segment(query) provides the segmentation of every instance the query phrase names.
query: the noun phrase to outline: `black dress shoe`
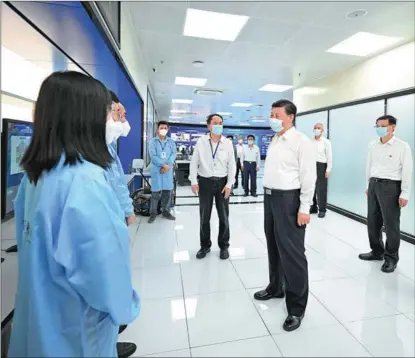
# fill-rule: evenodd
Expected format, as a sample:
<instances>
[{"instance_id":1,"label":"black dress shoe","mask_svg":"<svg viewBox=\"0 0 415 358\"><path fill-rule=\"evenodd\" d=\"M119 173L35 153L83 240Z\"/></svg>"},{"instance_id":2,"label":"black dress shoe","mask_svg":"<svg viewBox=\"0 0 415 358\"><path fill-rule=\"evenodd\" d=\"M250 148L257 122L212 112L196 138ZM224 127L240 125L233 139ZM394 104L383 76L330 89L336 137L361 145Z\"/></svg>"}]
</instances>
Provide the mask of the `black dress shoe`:
<instances>
[{"instance_id":1,"label":"black dress shoe","mask_svg":"<svg viewBox=\"0 0 415 358\"><path fill-rule=\"evenodd\" d=\"M137 346L133 343L117 343L117 349L118 357L121 358L127 358L134 354L136 352L137 348Z\"/></svg>"},{"instance_id":2,"label":"black dress shoe","mask_svg":"<svg viewBox=\"0 0 415 358\"><path fill-rule=\"evenodd\" d=\"M229 258L229 253L228 249L221 249L220 254L220 259L225 260Z\"/></svg>"},{"instance_id":3,"label":"black dress shoe","mask_svg":"<svg viewBox=\"0 0 415 358\"><path fill-rule=\"evenodd\" d=\"M121 325L119 328L119 334L120 334L125 331L125 330L127 327L127 325Z\"/></svg>"},{"instance_id":4,"label":"black dress shoe","mask_svg":"<svg viewBox=\"0 0 415 358\"><path fill-rule=\"evenodd\" d=\"M388 273L392 273L396 269L397 265L398 264L390 260L386 260L382 266L381 269L382 272Z\"/></svg>"},{"instance_id":5,"label":"black dress shoe","mask_svg":"<svg viewBox=\"0 0 415 358\"><path fill-rule=\"evenodd\" d=\"M283 325L283 329L288 332L294 331L294 330L298 329L301 325L302 320L304 317L304 315L300 316L301 317L290 315L288 315Z\"/></svg>"},{"instance_id":6,"label":"black dress shoe","mask_svg":"<svg viewBox=\"0 0 415 358\"><path fill-rule=\"evenodd\" d=\"M319 212L318 217L319 218L324 218L326 214L325 212Z\"/></svg>"},{"instance_id":7,"label":"black dress shoe","mask_svg":"<svg viewBox=\"0 0 415 358\"><path fill-rule=\"evenodd\" d=\"M318 213L318 209L313 207L311 207L310 210L310 214L317 214Z\"/></svg>"},{"instance_id":8,"label":"black dress shoe","mask_svg":"<svg viewBox=\"0 0 415 358\"><path fill-rule=\"evenodd\" d=\"M212 250L209 248L203 248L199 250L196 256L197 259L202 259L206 257L206 255Z\"/></svg>"},{"instance_id":9,"label":"black dress shoe","mask_svg":"<svg viewBox=\"0 0 415 358\"><path fill-rule=\"evenodd\" d=\"M245 192L244 197L248 197L249 195L250 194L246 193Z\"/></svg>"},{"instance_id":10,"label":"black dress shoe","mask_svg":"<svg viewBox=\"0 0 415 358\"><path fill-rule=\"evenodd\" d=\"M151 215L148 221L149 224L151 224L156 220L156 216L155 215Z\"/></svg>"},{"instance_id":11,"label":"black dress shoe","mask_svg":"<svg viewBox=\"0 0 415 358\"><path fill-rule=\"evenodd\" d=\"M256 197L255 198L259 196L255 193L254 194L253 192L252 197Z\"/></svg>"},{"instance_id":12,"label":"black dress shoe","mask_svg":"<svg viewBox=\"0 0 415 358\"><path fill-rule=\"evenodd\" d=\"M271 294L265 289L266 290L259 291L254 294L254 298L257 300L264 301L269 300L275 298L283 298L285 297L285 293L283 292L281 292L277 294Z\"/></svg>"},{"instance_id":13,"label":"black dress shoe","mask_svg":"<svg viewBox=\"0 0 415 358\"><path fill-rule=\"evenodd\" d=\"M376 254L372 252L368 252L370 253L359 254L359 259L367 261L383 261L384 257L384 255L382 254Z\"/></svg>"}]
</instances>

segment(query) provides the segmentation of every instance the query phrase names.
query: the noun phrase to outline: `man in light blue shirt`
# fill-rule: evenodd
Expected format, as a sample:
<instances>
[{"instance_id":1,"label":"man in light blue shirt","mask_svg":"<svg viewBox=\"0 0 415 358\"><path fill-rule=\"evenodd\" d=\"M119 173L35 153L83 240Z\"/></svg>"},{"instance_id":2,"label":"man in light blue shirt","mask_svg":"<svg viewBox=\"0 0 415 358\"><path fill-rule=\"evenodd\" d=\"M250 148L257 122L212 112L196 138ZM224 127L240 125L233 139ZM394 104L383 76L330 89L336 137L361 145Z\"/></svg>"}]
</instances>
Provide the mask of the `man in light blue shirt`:
<instances>
[{"instance_id":1,"label":"man in light blue shirt","mask_svg":"<svg viewBox=\"0 0 415 358\"><path fill-rule=\"evenodd\" d=\"M153 223L157 216L157 212L158 204L161 198L161 208L163 217L169 220L175 220L175 217L170 213L171 197L171 193L174 188L173 168L176 157L176 147L175 143L171 138L167 137L168 129L168 123L164 121L160 121L158 124L158 136L151 140L149 147L149 152L151 160L151 186L152 194L151 215L149 219L149 223Z\"/></svg>"}]
</instances>

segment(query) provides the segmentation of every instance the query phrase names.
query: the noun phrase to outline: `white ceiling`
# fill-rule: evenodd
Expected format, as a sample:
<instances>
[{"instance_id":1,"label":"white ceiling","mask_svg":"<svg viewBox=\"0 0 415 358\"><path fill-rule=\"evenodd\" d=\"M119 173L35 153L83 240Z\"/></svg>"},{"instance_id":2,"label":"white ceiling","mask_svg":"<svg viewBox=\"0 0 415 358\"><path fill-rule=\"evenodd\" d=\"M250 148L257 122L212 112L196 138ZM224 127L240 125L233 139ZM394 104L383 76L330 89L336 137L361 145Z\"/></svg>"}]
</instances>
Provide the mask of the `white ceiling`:
<instances>
[{"instance_id":1,"label":"white ceiling","mask_svg":"<svg viewBox=\"0 0 415 358\"><path fill-rule=\"evenodd\" d=\"M173 99L194 99L193 105L175 105L175 108L189 109L194 115L185 115L179 122L199 124L211 112L233 112L232 118L225 118L228 125L268 126L268 122L260 123L250 117L262 116L268 119L271 102L281 98L292 99L292 90L281 93L264 93L257 90L265 84L272 83L299 87L312 85L314 81L343 68L362 62L365 58L324 52L329 48L359 31L364 31L384 35L404 37L403 43L414 39L414 2L362 2L337 2L291 1L287 2L223 1L154 1L148 2L124 2L122 6L128 6L134 22L154 93L154 98L160 119L168 119ZM249 16L249 21L234 42L219 41L182 36L186 13L189 8ZM193 95L193 87L174 85L175 76L208 78L205 88L219 89L224 91L223 95L212 97ZM345 14L358 9L364 9L369 12L365 18L347 19ZM264 105L251 107L248 113L245 108L229 107L233 102L247 102ZM191 63L196 60L205 62L205 67L195 68Z\"/></svg>"}]
</instances>

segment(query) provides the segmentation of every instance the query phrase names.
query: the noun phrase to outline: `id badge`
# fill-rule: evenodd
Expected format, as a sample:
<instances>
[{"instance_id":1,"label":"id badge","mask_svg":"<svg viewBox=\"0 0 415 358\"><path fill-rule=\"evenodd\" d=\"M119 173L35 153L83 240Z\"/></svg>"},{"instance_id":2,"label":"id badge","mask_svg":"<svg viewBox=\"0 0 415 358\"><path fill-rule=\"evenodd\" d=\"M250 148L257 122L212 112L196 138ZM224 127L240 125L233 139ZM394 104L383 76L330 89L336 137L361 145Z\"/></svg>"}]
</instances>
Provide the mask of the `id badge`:
<instances>
[{"instance_id":1,"label":"id badge","mask_svg":"<svg viewBox=\"0 0 415 358\"><path fill-rule=\"evenodd\" d=\"M168 158L167 157L166 152L163 151L161 154L161 158L164 159Z\"/></svg>"}]
</instances>

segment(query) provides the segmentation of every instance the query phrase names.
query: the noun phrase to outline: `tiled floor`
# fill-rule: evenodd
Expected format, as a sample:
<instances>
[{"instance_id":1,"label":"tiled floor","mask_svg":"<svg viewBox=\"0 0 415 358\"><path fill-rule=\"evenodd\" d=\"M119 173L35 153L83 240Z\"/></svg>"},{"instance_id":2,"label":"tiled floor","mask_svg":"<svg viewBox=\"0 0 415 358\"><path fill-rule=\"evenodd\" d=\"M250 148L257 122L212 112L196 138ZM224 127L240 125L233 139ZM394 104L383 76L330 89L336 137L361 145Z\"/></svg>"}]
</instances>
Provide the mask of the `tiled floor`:
<instances>
[{"instance_id":1,"label":"tiled floor","mask_svg":"<svg viewBox=\"0 0 415 358\"><path fill-rule=\"evenodd\" d=\"M132 240L131 256L134 284L142 299L142 314L120 337L120 341L134 341L138 346L137 356L174 357L271 357L291 356L312 357L414 356L415 336L414 326L415 298L414 266L415 260L415 246L403 242L400 250L401 260L396 272L388 275L380 272L380 263L367 263L356 259L359 252L368 250L366 226L331 212L323 220L313 216L306 238L311 292L306 316L300 330L286 334L281 327L286 315L285 303L281 300L255 302L252 297L254 292L268 283L267 253L263 228L263 204L231 205L231 260L220 261L216 242L207 259L197 261L199 219L197 206L180 206L176 208L176 223L159 219L151 226L143 218ZM212 237L217 236L218 222L215 211L212 216ZM191 195L190 188L182 188L182 196Z\"/></svg>"}]
</instances>

